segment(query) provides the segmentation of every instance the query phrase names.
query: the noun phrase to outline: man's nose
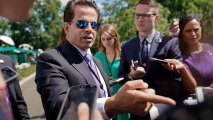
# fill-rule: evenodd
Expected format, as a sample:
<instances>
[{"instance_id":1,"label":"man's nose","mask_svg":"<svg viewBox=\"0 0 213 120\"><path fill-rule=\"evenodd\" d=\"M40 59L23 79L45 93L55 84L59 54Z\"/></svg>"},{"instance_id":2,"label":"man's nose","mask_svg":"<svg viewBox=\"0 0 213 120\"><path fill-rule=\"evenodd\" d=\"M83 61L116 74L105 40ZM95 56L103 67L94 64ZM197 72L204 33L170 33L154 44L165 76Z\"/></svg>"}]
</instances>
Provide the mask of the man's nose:
<instances>
[{"instance_id":1,"label":"man's nose","mask_svg":"<svg viewBox=\"0 0 213 120\"><path fill-rule=\"evenodd\" d=\"M92 23L88 23L88 24L85 29L88 30L93 30L91 24Z\"/></svg>"}]
</instances>

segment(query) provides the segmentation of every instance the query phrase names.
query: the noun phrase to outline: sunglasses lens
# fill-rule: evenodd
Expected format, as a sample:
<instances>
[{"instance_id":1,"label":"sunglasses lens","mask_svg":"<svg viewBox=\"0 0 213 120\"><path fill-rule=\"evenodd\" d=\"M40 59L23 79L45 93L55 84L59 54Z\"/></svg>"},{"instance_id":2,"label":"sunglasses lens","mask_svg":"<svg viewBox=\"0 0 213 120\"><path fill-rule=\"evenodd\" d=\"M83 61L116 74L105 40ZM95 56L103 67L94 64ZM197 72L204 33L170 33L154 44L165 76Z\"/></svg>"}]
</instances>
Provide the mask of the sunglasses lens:
<instances>
[{"instance_id":1,"label":"sunglasses lens","mask_svg":"<svg viewBox=\"0 0 213 120\"><path fill-rule=\"evenodd\" d=\"M77 20L76 24L79 29L83 29L86 28L89 23L88 21L84 20ZM93 30L94 29L98 30L100 25L98 24L100 23L95 22L91 22L91 26Z\"/></svg>"},{"instance_id":2,"label":"sunglasses lens","mask_svg":"<svg viewBox=\"0 0 213 120\"><path fill-rule=\"evenodd\" d=\"M98 29L99 26L97 22L92 22L91 25L92 29Z\"/></svg>"},{"instance_id":3,"label":"sunglasses lens","mask_svg":"<svg viewBox=\"0 0 213 120\"><path fill-rule=\"evenodd\" d=\"M88 25L88 21L84 20L78 20L76 23L78 28L83 29Z\"/></svg>"}]
</instances>

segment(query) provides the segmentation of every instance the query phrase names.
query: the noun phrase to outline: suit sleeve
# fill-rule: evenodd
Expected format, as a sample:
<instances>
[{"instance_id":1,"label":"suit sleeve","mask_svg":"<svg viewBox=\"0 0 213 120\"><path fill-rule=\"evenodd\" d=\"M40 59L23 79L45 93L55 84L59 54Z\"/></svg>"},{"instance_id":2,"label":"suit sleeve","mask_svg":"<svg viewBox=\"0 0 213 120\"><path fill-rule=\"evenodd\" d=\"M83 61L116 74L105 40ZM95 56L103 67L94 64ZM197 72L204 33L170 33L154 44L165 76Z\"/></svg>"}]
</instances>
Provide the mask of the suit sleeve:
<instances>
[{"instance_id":1,"label":"suit sleeve","mask_svg":"<svg viewBox=\"0 0 213 120\"><path fill-rule=\"evenodd\" d=\"M36 77L35 81L37 85L37 90L41 96L42 101L46 116L47 119L56 119L63 101L66 93L69 88L68 80L67 80L65 76L65 72L63 72L63 69L61 65L55 59L53 55L46 53L44 53L40 55L37 62L36 73Z\"/></svg>"},{"instance_id":2,"label":"suit sleeve","mask_svg":"<svg viewBox=\"0 0 213 120\"><path fill-rule=\"evenodd\" d=\"M15 118L19 120L29 120L30 118L28 112L27 106L22 94L22 93L19 83L19 79L16 79L13 84L9 85L8 89L11 93L12 97L11 95L10 99L11 97L12 107L14 113L13 113ZM7 65L10 66L12 67L12 69L16 70L13 62L11 59L8 59L9 64Z\"/></svg>"},{"instance_id":3,"label":"suit sleeve","mask_svg":"<svg viewBox=\"0 0 213 120\"><path fill-rule=\"evenodd\" d=\"M173 42L171 44L171 48L169 52L171 52L169 54L171 58L177 59L178 60L182 62L182 58L180 49L179 48L179 42L177 38L173 38L173 39L169 41Z\"/></svg>"},{"instance_id":4,"label":"suit sleeve","mask_svg":"<svg viewBox=\"0 0 213 120\"><path fill-rule=\"evenodd\" d=\"M127 58L125 54L125 48L124 47L126 46L122 45L121 49L120 64L118 73L118 77L124 77L125 81L126 80L130 79L128 77L128 75L130 71L129 62L128 64Z\"/></svg>"}]
</instances>

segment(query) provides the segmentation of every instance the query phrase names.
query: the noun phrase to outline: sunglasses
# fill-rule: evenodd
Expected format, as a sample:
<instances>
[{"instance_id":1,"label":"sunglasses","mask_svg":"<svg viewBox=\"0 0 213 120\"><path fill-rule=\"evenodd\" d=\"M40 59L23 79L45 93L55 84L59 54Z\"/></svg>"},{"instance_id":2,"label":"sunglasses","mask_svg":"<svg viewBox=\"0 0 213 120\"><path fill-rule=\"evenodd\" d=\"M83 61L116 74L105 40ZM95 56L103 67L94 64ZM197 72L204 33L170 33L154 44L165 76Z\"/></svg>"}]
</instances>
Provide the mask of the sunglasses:
<instances>
[{"instance_id":1,"label":"sunglasses","mask_svg":"<svg viewBox=\"0 0 213 120\"><path fill-rule=\"evenodd\" d=\"M73 24L74 22L79 29L83 29L87 27L89 24L90 23L92 29L97 30L99 30L100 26L101 25L97 22L90 22L86 20L79 20L75 21L72 21Z\"/></svg>"}]
</instances>

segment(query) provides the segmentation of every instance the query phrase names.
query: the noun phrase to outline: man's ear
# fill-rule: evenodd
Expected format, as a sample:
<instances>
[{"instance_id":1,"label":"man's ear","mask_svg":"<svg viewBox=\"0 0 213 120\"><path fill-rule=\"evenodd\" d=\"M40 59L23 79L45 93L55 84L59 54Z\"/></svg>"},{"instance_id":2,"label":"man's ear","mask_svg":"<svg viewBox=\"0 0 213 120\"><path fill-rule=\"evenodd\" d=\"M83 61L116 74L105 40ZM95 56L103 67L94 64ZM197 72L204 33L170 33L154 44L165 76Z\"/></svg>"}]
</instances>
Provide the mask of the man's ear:
<instances>
[{"instance_id":1,"label":"man's ear","mask_svg":"<svg viewBox=\"0 0 213 120\"><path fill-rule=\"evenodd\" d=\"M156 22L160 19L160 15L158 14L157 13L156 18L155 22Z\"/></svg>"},{"instance_id":2,"label":"man's ear","mask_svg":"<svg viewBox=\"0 0 213 120\"><path fill-rule=\"evenodd\" d=\"M68 33L69 27L69 23L65 22L64 23L64 27L63 28L65 33Z\"/></svg>"}]
</instances>

